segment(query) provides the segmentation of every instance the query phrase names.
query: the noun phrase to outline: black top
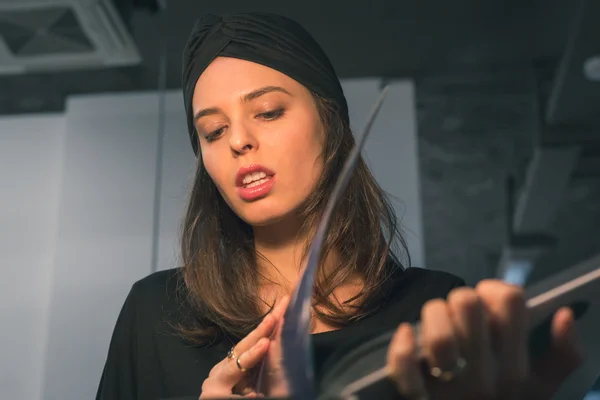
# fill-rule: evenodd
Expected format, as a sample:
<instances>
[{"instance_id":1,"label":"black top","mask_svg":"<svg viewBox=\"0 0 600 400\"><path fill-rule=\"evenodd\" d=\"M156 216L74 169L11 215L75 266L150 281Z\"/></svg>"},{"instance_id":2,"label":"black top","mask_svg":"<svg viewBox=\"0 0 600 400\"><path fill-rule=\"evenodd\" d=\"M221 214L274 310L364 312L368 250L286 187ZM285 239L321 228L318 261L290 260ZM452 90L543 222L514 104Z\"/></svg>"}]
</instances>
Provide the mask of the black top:
<instances>
[{"instance_id":1,"label":"black top","mask_svg":"<svg viewBox=\"0 0 600 400\"><path fill-rule=\"evenodd\" d=\"M159 399L172 399L181 398L198 399L202 385L212 367L225 357L232 344L222 342L206 347L191 346L174 334L173 324L177 323L182 309L175 295L178 276L176 269L155 273L135 283L132 288L117 319L96 399L100 400ZM453 288L465 285L463 280L448 273L416 268L410 268L395 275L389 282L389 293L377 312L349 326L337 330L313 335L314 359L317 379L321 376L327 360L332 355L365 339L393 329L401 322L413 322L419 319L422 304L433 298L444 298Z\"/></svg>"}]
</instances>

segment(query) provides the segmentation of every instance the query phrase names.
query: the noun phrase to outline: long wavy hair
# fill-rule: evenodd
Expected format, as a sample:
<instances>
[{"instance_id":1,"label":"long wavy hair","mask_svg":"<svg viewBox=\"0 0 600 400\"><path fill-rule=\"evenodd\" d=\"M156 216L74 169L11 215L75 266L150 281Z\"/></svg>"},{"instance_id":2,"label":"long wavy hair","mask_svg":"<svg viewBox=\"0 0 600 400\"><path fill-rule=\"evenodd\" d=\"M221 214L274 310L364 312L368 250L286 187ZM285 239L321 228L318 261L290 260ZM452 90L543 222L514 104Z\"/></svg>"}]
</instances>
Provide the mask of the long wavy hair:
<instances>
[{"instance_id":1,"label":"long wavy hair","mask_svg":"<svg viewBox=\"0 0 600 400\"><path fill-rule=\"evenodd\" d=\"M187 210L183 221L181 235L181 293L192 311L191 316L178 326L178 333L194 344L208 344L225 336L234 340L246 336L265 316L258 293L261 277L257 265L260 255L255 251L252 228L237 216L226 203L204 167L199 156ZM377 302L382 286L392 275L403 270L404 266L398 256L401 251L406 264L410 263L406 244L397 225L397 217L383 190L377 183L361 156L347 189L334 214L321 256L321 261L334 250L338 264L329 272L319 271L313 298L313 313L324 322L340 327L370 315L377 308L365 306ZM314 190L299 209L304 222L299 235L312 239L326 202L345 161L355 143L349 124L341 117L335 104L312 92L325 133L325 142L322 150L323 170ZM362 289L357 295L341 304L332 293L337 286L356 276L361 277ZM310 243L310 239L302 255L306 259Z\"/></svg>"}]
</instances>

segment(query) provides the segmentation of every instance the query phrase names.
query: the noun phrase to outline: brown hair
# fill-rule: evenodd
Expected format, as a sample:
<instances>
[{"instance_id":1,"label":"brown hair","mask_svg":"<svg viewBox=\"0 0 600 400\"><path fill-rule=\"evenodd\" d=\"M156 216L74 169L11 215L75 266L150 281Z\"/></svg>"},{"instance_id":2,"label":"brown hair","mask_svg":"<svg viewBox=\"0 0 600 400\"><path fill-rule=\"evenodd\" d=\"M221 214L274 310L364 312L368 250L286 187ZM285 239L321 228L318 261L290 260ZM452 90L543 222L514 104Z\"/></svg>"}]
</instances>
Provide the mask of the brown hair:
<instances>
[{"instance_id":1,"label":"brown hair","mask_svg":"<svg viewBox=\"0 0 600 400\"><path fill-rule=\"evenodd\" d=\"M207 344L223 336L241 338L253 330L264 316L257 293L260 274L257 268L257 256L253 242L252 228L237 216L225 202L199 158L187 211L183 222L181 244L183 293L194 316L178 326L179 333L194 344ZM313 301L313 310L320 319L336 326L343 326L368 315L376 309L365 305L380 297L382 284L396 271L403 268L392 248L397 246L408 257L406 245L399 231L394 210L361 157L344 195L336 208L321 256L323 260L334 248L340 257L339 264L327 277L322 270L317 279ZM300 234L312 238L325 204L346 159L355 143L349 124L340 115L335 104L313 93L316 105L326 133L323 151L323 171L314 191L304 203L300 211L305 221ZM352 307L341 307L331 296L334 289L350 277L361 276L363 286L360 293L343 304L352 303ZM309 249L307 245L304 254L306 258Z\"/></svg>"}]
</instances>

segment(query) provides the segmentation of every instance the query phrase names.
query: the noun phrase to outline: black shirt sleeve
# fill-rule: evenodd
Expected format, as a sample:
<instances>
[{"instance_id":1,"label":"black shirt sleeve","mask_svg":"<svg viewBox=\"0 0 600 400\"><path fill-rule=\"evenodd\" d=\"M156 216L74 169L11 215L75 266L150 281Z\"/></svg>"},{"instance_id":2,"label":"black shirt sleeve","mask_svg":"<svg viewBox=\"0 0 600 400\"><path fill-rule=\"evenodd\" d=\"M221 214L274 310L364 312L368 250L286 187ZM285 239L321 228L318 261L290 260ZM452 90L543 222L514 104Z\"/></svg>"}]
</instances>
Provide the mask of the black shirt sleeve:
<instances>
[{"instance_id":1,"label":"black shirt sleeve","mask_svg":"<svg viewBox=\"0 0 600 400\"><path fill-rule=\"evenodd\" d=\"M137 364L136 324L135 285L129 293L118 317L113 333L110 344L107 358L100 381L96 397L96 400L132 400L137 398L136 378Z\"/></svg>"},{"instance_id":2,"label":"black shirt sleeve","mask_svg":"<svg viewBox=\"0 0 600 400\"><path fill-rule=\"evenodd\" d=\"M132 287L117 318L97 393L96 400L133 400L198 399L202 384L215 364L224 358L230 346L217 343L205 346L196 346L182 339L175 328L189 312L177 294L180 285L178 271L174 269L154 273L136 282Z\"/></svg>"}]
</instances>

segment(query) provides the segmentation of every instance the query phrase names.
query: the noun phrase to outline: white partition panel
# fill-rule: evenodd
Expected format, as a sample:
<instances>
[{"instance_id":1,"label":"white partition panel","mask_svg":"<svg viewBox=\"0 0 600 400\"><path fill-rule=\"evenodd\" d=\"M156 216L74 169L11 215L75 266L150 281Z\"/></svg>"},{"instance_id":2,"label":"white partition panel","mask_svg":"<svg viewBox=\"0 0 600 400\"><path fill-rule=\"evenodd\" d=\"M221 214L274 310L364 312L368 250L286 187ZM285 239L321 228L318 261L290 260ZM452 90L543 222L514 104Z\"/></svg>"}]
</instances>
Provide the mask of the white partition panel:
<instances>
[{"instance_id":1,"label":"white partition panel","mask_svg":"<svg viewBox=\"0 0 600 400\"><path fill-rule=\"evenodd\" d=\"M166 116L165 133L163 144L163 154L162 177L160 205L160 231L157 270L173 268L179 265L179 249L180 228L189 194L190 186L195 170L196 160L190 142L181 92L169 92L165 98L165 103L169 111Z\"/></svg>"},{"instance_id":2,"label":"white partition panel","mask_svg":"<svg viewBox=\"0 0 600 400\"><path fill-rule=\"evenodd\" d=\"M45 345L47 336L47 311L54 259L58 209L61 178L64 131L64 117L60 115L25 115L0 118L0 327L0 399L41 399L41 386Z\"/></svg>"},{"instance_id":3,"label":"white partition panel","mask_svg":"<svg viewBox=\"0 0 600 400\"><path fill-rule=\"evenodd\" d=\"M98 96L71 98L67 104L65 143L57 244L50 310L43 393L42 399L53 400L94 398L116 316L132 283L150 272L152 237L157 127L157 94L115 94Z\"/></svg>"},{"instance_id":4,"label":"white partition panel","mask_svg":"<svg viewBox=\"0 0 600 400\"><path fill-rule=\"evenodd\" d=\"M398 216L409 250L413 266L425 267L424 244L421 210L421 200L414 92L414 84L410 81L397 81L392 84L375 122L365 147L364 155L378 182L389 195ZM351 124L355 133L361 132L372 108L380 93L381 79L365 79L347 80L342 83L349 104Z\"/></svg>"}]
</instances>

